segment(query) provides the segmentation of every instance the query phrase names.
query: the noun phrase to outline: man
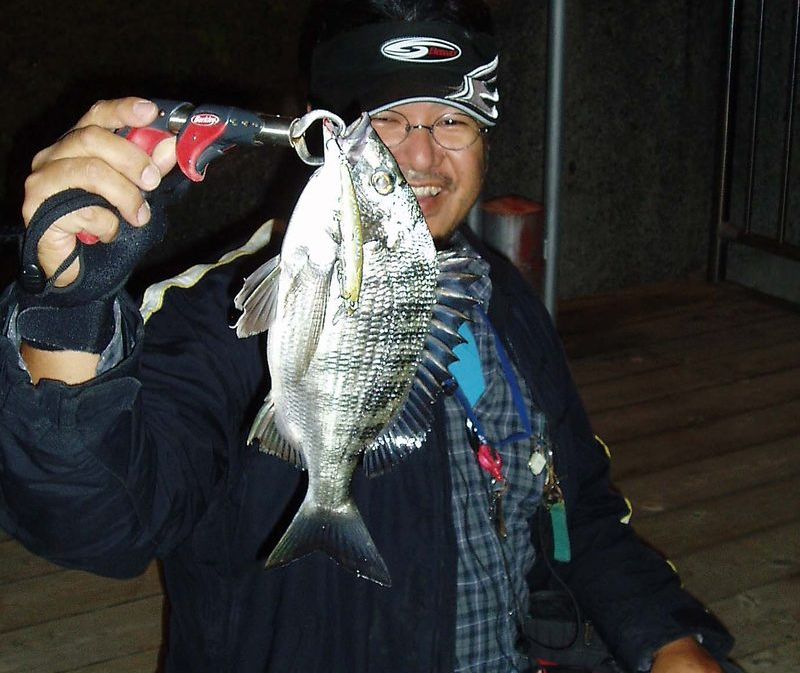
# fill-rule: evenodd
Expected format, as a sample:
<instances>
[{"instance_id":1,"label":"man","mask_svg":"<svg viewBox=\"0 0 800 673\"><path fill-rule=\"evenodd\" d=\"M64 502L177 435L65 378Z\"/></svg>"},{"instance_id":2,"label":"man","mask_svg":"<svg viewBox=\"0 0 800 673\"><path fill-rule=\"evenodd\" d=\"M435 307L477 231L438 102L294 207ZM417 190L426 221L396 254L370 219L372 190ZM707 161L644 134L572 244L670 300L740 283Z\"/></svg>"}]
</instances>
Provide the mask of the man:
<instances>
[{"instance_id":1,"label":"man","mask_svg":"<svg viewBox=\"0 0 800 673\"><path fill-rule=\"evenodd\" d=\"M352 576L318 553L269 572L261 567L304 489L297 470L244 444L247 429L269 383L259 340L237 340L228 325L232 284L243 275L238 267L221 265L185 289L171 289L145 327L127 297L112 290L68 310L41 305L32 289L14 288L4 296L5 337L0 340L3 468L0 472L0 524L32 550L58 563L120 578L139 574L153 558L162 558L171 606L167 671L259 673L398 671L526 671L531 665L516 648L530 590L527 582L536 558L556 554L548 562L573 591L623 667L660 673L716 672L721 670L699 640L721 657L731 645L728 634L679 585L678 576L623 523L627 507L608 482L608 462L584 415L556 337L543 309L509 264L480 249L488 263L479 286L486 309L474 313L464 369L453 371L461 392L440 401L427 445L392 472L373 480L355 476L353 493L393 577L391 589ZM477 1L428 2L322 2L311 74L310 102L349 117L366 108L417 196L430 229L440 246L464 239L458 229L480 192L486 167L487 131L497 120L496 58L487 9ZM48 197L74 187L102 196L134 227L152 227L150 207L141 192L153 190L175 163L174 144L164 140L150 157L112 131L151 124L157 111L150 102L131 98L97 103L64 138L34 156L22 211L27 225ZM52 223L38 245L38 265L58 289L90 272L69 259L79 232L112 242L120 226L116 214L95 204L67 214ZM501 514L473 450L474 438L498 448L505 489ZM447 145L442 128L463 124L459 142ZM535 435L550 441L556 455L537 454ZM541 501L543 490L556 502L549 520ZM108 277L118 273L118 260L108 261Z\"/></svg>"}]
</instances>

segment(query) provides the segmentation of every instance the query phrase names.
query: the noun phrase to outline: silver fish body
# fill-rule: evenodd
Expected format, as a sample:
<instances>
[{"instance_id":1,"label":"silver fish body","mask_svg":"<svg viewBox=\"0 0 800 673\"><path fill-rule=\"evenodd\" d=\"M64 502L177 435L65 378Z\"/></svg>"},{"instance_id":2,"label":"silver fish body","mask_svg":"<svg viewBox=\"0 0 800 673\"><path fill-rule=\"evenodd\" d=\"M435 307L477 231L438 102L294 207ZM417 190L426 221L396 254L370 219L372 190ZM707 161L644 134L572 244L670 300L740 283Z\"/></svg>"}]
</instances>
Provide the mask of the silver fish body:
<instances>
[{"instance_id":1,"label":"silver fish body","mask_svg":"<svg viewBox=\"0 0 800 673\"><path fill-rule=\"evenodd\" d=\"M437 395L436 384L417 385L410 420L401 418L423 361L435 306L439 297L440 259L414 195L391 154L380 141L365 116L341 136L325 130L325 163L310 179L290 219L279 260L269 262L247 280L235 303L245 311L236 327L241 337L269 327L267 351L272 388L252 427L249 440L258 440L261 449L290 461L308 470L308 490L299 511L268 559L267 566L283 565L319 548L354 573L383 585L391 585L390 575L350 495L350 480L363 452L374 447L378 453L394 454L396 444L407 443L396 455L420 445L428 420L425 412Z\"/></svg>"}]
</instances>

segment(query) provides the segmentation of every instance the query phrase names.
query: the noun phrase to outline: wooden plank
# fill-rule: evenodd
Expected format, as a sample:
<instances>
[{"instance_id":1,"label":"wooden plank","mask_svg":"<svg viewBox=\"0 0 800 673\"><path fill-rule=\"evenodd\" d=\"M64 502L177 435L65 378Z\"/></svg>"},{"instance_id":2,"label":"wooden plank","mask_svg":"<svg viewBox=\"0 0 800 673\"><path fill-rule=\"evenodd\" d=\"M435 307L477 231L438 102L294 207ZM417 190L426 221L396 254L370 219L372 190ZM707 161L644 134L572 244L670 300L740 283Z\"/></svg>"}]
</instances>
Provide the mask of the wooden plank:
<instances>
[{"instance_id":1,"label":"wooden plank","mask_svg":"<svg viewBox=\"0 0 800 673\"><path fill-rule=\"evenodd\" d=\"M794 577L749 590L728 598L712 603L709 607L726 625L737 639L732 655L737 659L770 649L782 648L796 641L800 632L800 577Z\"/></svg>"},{"instance_id":2,"label":"wooden plank","mask_svg":"<svg viewBox=\"0 0 800 673\"><path fill-rule=\"evenodd\" d=\"M721 496L730 493L744 493L752 487L770 482L778 476L783 478L800 473L800 440L793 436L704 459L697 459L672 467L619 480L617 484L621 491L632 502L637 519L699 501Z\"/></svg>"},{"instance_id":3,"label":"wooden plank","mask_svg":"<svg viewBox=\"0 0 800 673\"><path fill-rule=\"evenodd\" d=\"M696 362L690 366L682 362L646 372L629 375L623 379L617 379L581 386L580 392L586 406L593 415L606 411L652 400L700 389L706 390L710 381L716 386L732 384L789 370L800 371L800 340L795 338L782 344L774 344L728 355L711 354L704 361Z\"/></svg>"},{"instance_id":4,"label":"wooden plank","mask_svg":"<svg viewBox=\"0 0 800 673\"><path fill-rule=\"evenodd\" d=\"M750 654L738 660L741 667L748 673L800 673L800 640L795 640L784 645L768 649Z\"/></svg>"},{"instance_id":5,"label":"wooden plank","mask_svg":"<svg viewBox=\"0 0 800 673\"><path fill-rule=\"evenodd\" d=\"M667 338L683 338L759 322L780 314L781 310L760 301L735 302L725 301L691 305L685 309L636 321L615 321L613 316L597 317L586 316L586 324L582 330L571 333L561 328L562 338L570 343L569 353L574 357L594 356L627 348L644 346L663 341Z\"/></svg>"},{"instance_id":6,"label":"wooden plank","mask_svg":"<svg viewBox=\"0 0 800 673\"><path fill-rule=\"evenodd\" d=\"M609 320L612 316L616 324L649 316L675 312L693 304L720 301L723 297L731 301L747 296L730 285L713 285L706 283L691 281L678 281L621 289L613 292L589 295L560 301L558 308L558 323L563 326L565 333L584 331L587 324L596 324L598 319Z\"/></svg>"},{"instance_id":7,"label":"wooden plank","mask_svg":"<svg viewBox=\"0 0 800 673\"><path fill-rule=\"evenodd\" d=\"M740 326L732 330L728 325L722 325L716 330L678 338L667 338L651 344L635 346L598 355L581 358L571 351L571 343L568 339L565 344L574 378L580 387L595 382L622 378L630 374L642 373L678 363L689 364L703 361L711 355L726 355L750 349L755 346L776 344L795 339L800 331L800 316L793 314L780 314L771 318Z\"/></svg>"},{"instance_id":8,"label":"wooden plank","mask_svg":"<svg viewBox=\"0 0 800 673\"><path fill-rule=\"evenodd\" d=\"M157 670L159 663L160 651L157 649L130 655L125 657L101 661L95 664L65 671L62 673L152 673Z\"/></svg>"},{"instance_id":9,"label":"wooden plank","mask_svg":"<svg viewBox=\"0 0 800 673\"><path fill-rule=\"evenodd\" d=\"M8 582L26 578L58 572L61 568L29 552L19 543L12 538L0 543L0 586Z\"/></svg>"},{"instance_id":10,"label":"wooden plank","mask_svg":"<svg viewBox=\"0 0 800 673\"><path fill-rule=\"evenodd\" d=\"M689 591L705 602L717 601L753 588L788 578L800 574L800 519L795 518L787 523L732 539L673 559L682 580Z\"/></svg>"},{"instance_id":11,"label":"wooden plank","mask_svg":"<svg viewBox=\"0 0 800 673\"><path fill-rule=\"evenodd\" d=\"M161 622L162 600L160 595L80 615L55 620L31 627L0 634L0 673L60 673L124 656L159 649L162 636Z\"/></svg>"},{"instance_id":12,"label":"wooden plank","mask_svg":"<svg viewBox=\"0 0 800 673\"><path fill-rule=\"evenodd\" d=\"M616 312L622 316L635 317L651 312L661 312L700 302L708 302L728 298L738 298L744 295L737 286L729 285L717 285L689 280L679 280L632 287L562 300L558 304L559 316L567 320L579 320L593 311L597 314L605 316Z\"/></svg>"},{"instance_id":13,"label":"wooden plank","mask_svg":"<svg viewBox=\"0 0 800 673\"><path fill-rule=\"evenodd\" d=\"M674 557L770 528L796 519L800 508L800 478L793 476L787 479L752 488L745 494L739 492L690 504L685 507L639 519L634 514L633 523L639 533L646 539L669 556Z\"/></svg>"},{"instance_id":14,"label":"wooden plank","mask_svg":"<svg viewBox=\"0 0 800 673\"><path fill-rule=\"evenodd\" d=\"M643 286L632 287L603 294L594 294L562 301L559 305L559 326L563 321L564 333L569 334L594 330L599 325L619 326L651 321L655 318L666 317L695 312L700 309L708 324L713 324L717 310L728 315L728 309L734 309L733 321L753 310L768 309L777 312L793 312L800 315L800 309L796 304L731 284L710 285L701 281L686 280Z\"/></svg>"},{"instance_id":15,"label":"wooden plank","mask_svg":"<svg viewBox=\"0 0 800 673\"><path fill-rule=\"evenodd\" d=\"M699 309L704 324L715 324L716 315L731 315L734 321L753 311L770 310L776 312L789 312L800 313L797 306L744 288L731 285L711 286L703 282L681 281L677 282L627 288L604 294L593 294L561 301L558 308L558 325L563 334L568 335L596 331L598 327L618 327L689 314L696 314Z\"/></svg>"},{"instance_id":16,"label":"wooden plank","mask_svg":"<svg viewBox=\"0 0 800 673\"><path fill-rule=\"evenodd\" d=\"M638 437L646 437L676 428L698 426L742 412L764 408L792 400L800 400L800 367L759 375L720 385L713 385L687 392L671 393L667 390L663 396L643 402L622 407L590 414L594 422L610 442L618 442Z\"/></svg>"},{"instance_id":17,"label":"wooden plank","mask_svg":"<svg viewBox=\"0 0 800 673\"><path fill-rule=\"evenodd\" d=\"M593 315L589 313L582 317L584 324L573 331L565 330L559 322L559 332L563 340L570 344L569 354L574 358L597 357L628 348L669 347L676 342L685 341L688 337L723 333L734 328L738 329L793 313L758 301L739 302L735 301L711 302L688 305L668 312L643 314L632 319L618 320L615 315Z\"/></svg>"},{"instance_id":18,"label":"wooden plank","mask_svg":"<svg viewBox=\"0 0 800 673\"><path fill-rule=\"evenodd\" d=\"M161 594L162 590L157 566L154 562L142 576L127 580L115 580L80 571L68 570L6 584L0 594L0 633L68 616L89 612L130 601Z\"/></svg>"},{"instance_id":19,"label":"wooden plank","mask_svg":"<svg viewBox=\"0 0 800 673\"><path fill-rule=\"evenodd\" d=\"M628 440L609 443L612 453L612 474L617 481L633 476L736 450L744 447L789 438L800 438L800 400L795 400L743 411L695 426L673 428L645 437L636 437ZM607 441L605 429L601 423L595 423L596 432ZM794 446L789 445L794 451L800 443Z\"/></svg>"}]
</instances>

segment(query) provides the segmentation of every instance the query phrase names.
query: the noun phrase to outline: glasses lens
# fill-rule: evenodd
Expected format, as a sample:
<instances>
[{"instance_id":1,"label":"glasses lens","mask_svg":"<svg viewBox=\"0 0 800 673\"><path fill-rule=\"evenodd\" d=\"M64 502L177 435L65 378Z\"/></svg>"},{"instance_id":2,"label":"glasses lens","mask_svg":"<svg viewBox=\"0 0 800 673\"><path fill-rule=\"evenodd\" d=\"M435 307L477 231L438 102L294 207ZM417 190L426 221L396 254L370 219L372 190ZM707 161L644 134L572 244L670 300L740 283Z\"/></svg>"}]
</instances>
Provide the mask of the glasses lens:
<instances>
[{"instance_id":1,"label":"glasses lens","mask_svg":"<svg viewBox=\"0 0 800 673\"><path fill-rule=\"evenodd\" d=\"M401 143L407 137L410 127L408 120L401 114L392 110L389 110L377 113L371 117L371 122L373 127L384 144L388 147L392 147Z\"/></svg>"},{"instance_id":2,"label":"glasses lens","mask_svg":"<svg viewBox=\"0 0 800 673\"><path fill-rule=\"evenodd\" d=\"M433 126L433 132L434 138L438 144L447 149L456 150L463 149L474 143L480 134L481 129L475 121L470 116L459 114L447 114L437 119Z\"/></svg>"}]
</instances>

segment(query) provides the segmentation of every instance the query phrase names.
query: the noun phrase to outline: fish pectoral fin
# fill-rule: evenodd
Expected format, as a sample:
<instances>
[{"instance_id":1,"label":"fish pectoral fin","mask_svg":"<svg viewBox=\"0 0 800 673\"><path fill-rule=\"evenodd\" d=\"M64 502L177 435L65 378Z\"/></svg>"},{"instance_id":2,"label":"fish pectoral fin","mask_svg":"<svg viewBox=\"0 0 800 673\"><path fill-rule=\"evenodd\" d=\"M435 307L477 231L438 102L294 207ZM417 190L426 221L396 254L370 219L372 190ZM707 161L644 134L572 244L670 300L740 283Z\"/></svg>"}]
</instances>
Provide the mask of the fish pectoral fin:
<instances>
[{"instance_id":1,"label":"fish pectoral fin","mask_svg":"<svg viewBox=\"0 0 800 673\"><path fill-rule=\"evenodd\" d=\"M275 423L275 405L271 393L268 394L251 427L247 440L248 445L255 440L259 443L259 450L263 452L280 458L300 469L306 469L305 462L301 451L280 433Z\"/></svg>"},{"instance_id":2,"label":"fish pectoral fin","mask_svg":"<svg viewBox=\"0 0 800 673\"><path fill-rule=\"evenodd\" d=\"M242 288L234 298L234 306L243 312L234 326L238 337L242 338L251 336L267 330L273 324L277 310L278 282L280 275L280 255L270 259L249 276L245 280Z\"/></svg>"},{"instance_id":3,"label":"fish pectoral fin","mask_svg":"<svg viewBox=\"0 0 800 673\"><path fill-rule=\"evenodd\" d=\"M391 586L390 574L354 502L350 500L335 510L318 506L308 501L304 501L287 530L267 559L266 568L281 566L289 563L317 550L324 552L343 567L361 577L387 587Z\"/></svg>"}]
</instances>

